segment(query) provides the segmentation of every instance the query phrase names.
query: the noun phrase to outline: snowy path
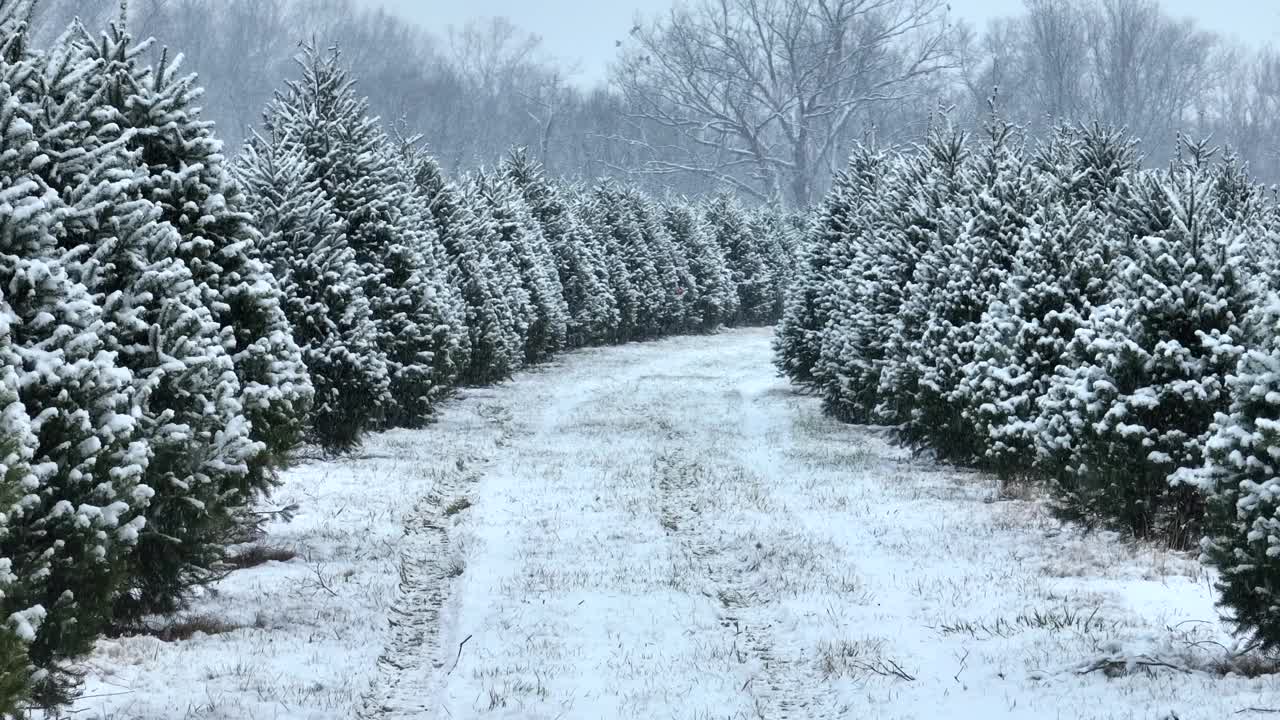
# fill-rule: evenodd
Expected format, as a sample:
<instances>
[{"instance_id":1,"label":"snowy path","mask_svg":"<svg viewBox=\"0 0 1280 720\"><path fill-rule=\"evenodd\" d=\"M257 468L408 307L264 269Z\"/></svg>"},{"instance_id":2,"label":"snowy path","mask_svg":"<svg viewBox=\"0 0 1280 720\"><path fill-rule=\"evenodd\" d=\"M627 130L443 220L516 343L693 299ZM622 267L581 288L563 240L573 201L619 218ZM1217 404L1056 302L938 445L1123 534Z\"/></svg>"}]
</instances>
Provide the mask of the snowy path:
<instances>
[{"instance_id":1,"label":"snowy path","mask_svg":"<svg viewBox=\"0 0 1280 720\"><path fill-rule=\"evenodd\" d=\"M771 372L768 332L743 332L580 353L504 388L476 393L448 412L465 416L471 443L417 520L438 536L421 547L437 556L412 558L398 605L399 628L385 654L365 717L624 718L1223 718L1243 708L1280 706L1273 682L1164 670L1110 677L1104 672L1080 672L1100 660L1142 654L1180 664L1207 663L1220 634L1206 578L1191 559L1060 527L1033 501L991 502L992 482L979 476L912 461L870 432L821 418L816 400L797 395ZM455 414L427 434L458 432Z\"/></svg>"},{"instance_id":2,"label":"snowy path","mask_svg":"<svg viewBox=\"0 0 1280 720\"><path fill-rule=\"evenodd\" d=\"M833 423L772 373L768 331L751 330L575 353L502 387L467 391L428 429L377 436L358 458L307 464L289 472L276 501L301 505L293 523L272 525L269 543L297 551L298 558L233 573L191 611L231 624L226 631L169 644L149 637L104 640L86 666L89 686L73 717L103 720L348 720L360 718L508 718L515 720L1023 718L1209 719L1268 717L1245 708L1280 708L1277 683L1166 669L1120 675L1087 671L1101 660L1142 657L1194 669L1213 661L1222 638L1207 580L1193 559L1061 527L1034 499L993 502L990 479L909 459L873 431Z\"/></svg>"}]
</instances>

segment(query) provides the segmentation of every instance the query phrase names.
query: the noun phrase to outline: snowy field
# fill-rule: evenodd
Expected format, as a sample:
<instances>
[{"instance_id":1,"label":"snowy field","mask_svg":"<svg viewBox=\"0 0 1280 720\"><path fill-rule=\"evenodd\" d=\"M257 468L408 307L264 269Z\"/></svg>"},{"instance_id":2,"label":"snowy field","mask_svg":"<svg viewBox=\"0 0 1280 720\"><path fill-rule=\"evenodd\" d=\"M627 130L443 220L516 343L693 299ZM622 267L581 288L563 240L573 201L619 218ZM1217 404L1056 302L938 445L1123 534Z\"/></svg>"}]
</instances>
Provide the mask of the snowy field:
<instances>
[{"instance_id":1,"label":"snowy field","mask_svg":"<svg viewBox=\"0 0 1280 720\"><path fill-rule=\"evenodd\" d=\"M1061 526L1036 498L998 499L991 479L910 459L875 430L843 426L821 416L816 399L795 394L770 366L769 331L753 330L575 353L500 388L470 391L444 408L439 425L376 437L356 459L305 464L288 473L276 503L300 505L294 521L273 525L266 544L298 555L232 574L190 612L226 631L174 642L140 638L104 640L88 666L87 693L72 717L126 719L597 718L1180 718L1262 717L1280 704L1275 681L1221 673L1230 642L1216 618L1210 581L1193 558Z\"/></svg>"}]
</instances>

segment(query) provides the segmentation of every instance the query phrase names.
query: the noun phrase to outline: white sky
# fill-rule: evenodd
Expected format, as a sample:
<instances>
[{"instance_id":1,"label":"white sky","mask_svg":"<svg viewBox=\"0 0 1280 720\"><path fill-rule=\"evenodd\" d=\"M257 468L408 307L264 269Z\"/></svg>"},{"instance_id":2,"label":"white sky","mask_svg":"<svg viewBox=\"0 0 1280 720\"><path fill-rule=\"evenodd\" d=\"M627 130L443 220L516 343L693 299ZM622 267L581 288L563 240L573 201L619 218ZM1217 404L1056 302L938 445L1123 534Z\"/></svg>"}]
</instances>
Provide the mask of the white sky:
<instances>
[{"instance_id":1,"label":"white sky","mask_svg":"<svg viewBox=\"0 0 1280 720\"><path fill-rule=\"evenodd\" d=\"M624 38L637 11L649 16L671 7L672 0L363 0L371 5L380 4L415 20L434 32L443 32L449 25L459 25L471 18L499 15L509 17L519 26L542 36L547 52L563 61L579 63L579 81L588 82L603 78L615 51L615 41ZM1207 29L1254 44L1270 43L1280 45L1280 0L1163 0L1164 7L1174 16L1193 16ZM991 18L1019 13L1023 0L950 0L953 14L983 27Z\"/></svg>"}]
</instances>

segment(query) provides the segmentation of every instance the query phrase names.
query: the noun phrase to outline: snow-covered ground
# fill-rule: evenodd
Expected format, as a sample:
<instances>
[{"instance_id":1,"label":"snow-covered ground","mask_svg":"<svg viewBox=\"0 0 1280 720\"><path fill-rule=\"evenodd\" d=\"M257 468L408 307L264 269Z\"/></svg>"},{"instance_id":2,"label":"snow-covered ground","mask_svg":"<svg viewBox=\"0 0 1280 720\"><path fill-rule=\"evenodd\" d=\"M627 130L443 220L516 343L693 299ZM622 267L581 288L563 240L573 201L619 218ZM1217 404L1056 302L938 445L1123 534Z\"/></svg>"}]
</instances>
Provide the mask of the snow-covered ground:
<instances>
[{"instance_id":1,"label":"snow-covered ground","mask_svg":"<svg viewBox=\"0 0 1280 720\"><path fill-rule=\"evenodd\" d=\"M689 718L1247 718L1280 706L1275 679L1215 674L1230 642L1217 620L1209 579L1193 558L1061 526L1036 498L997 500L991 479L911 459L875 430L840 425L821 416L816 399L795 394L771 369L768 331L751 330L576 353L500 388L465 392L429 430L382 435L358 459L305 465L290 473L277 501L302 507L293 523L273 525L269 542L297 550L299 558L234 573L192 611L245 627L172 644L146 638L104 641L90 664L89 690L76 718Z\"/></svg>"}]
</instances>

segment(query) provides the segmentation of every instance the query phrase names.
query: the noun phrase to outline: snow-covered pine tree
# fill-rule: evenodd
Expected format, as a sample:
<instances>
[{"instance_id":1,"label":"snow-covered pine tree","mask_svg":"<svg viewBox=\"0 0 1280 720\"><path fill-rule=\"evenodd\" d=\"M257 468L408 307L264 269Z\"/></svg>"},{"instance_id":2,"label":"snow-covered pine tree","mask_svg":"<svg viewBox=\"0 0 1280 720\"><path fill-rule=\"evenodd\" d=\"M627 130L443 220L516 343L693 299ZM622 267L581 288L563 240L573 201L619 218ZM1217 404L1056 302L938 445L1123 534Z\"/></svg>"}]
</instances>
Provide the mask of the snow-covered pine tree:
<instances>
[{"instance_id":1,"label":"snow-covered pine tree","mask_svg":"<svg viewBox=\"0 0 1280 720\"><path fill-rule=\"evenodd\" d=\"M491 230L479 196L473 185L468 193L445 178L436 160L425 152L418 151L406 158L418 200L430 213L449 268L451 282L460 292L463 303L464 319L469 335L467 360L460 373L459 382L471 385L482 385L505 380L524 360L524 321L518 308L503 290L511 279L498 277L499 268L508 266L509 258L492 256L494 249L487 242Z\"/></svg>"},{"instance_id":2,"label":"snow-covered pine tree","mask_svg":"<svg viewBox=\"0 0 1280 720\"><path fill-rule=\"evenodd\" d=\"M1214 168L1214 181L1213 202L1219 209L1225 221L1238 224L1252 222L1259 219L1265 209L1265 195L1262 188L1250 174L1248 166L1232 149L1228 148L1223 151L1223 158Z\"/></svg>"},{"instance_id":3,"label":"snow-covered pine tree","mask_svg":"<svg viewBox=\"0 0 1280 720\"><path fill-rule=\"evenodd\" d=\"M633 331L637 301L636 291L633 285L614 233L611 216L606 206L602 204L598 186L590 187L580 184L567 184L563 189L572 216L585 225L584 241L589 242L595 257L599 262L597 272L608 293L609 325L594 342L600 343L612 343L625 342Z\"/></svg>"},{"instance_id":4,"label":"snow-covered pine tree","mask_svg":"<svg viewBox=\"0 0 1280 720\"><path fill-rule=\"evenodd\" d=\"M32 678L35 700L49 706L66 703L79 680L63 663L86 654L113 618L112 605L118 593L128 587L128 557L138 539L151 490L139 482L147 462L147 445L133 440L135 424L130 414L129 374L114 365L114 358L98 343L98 335L107 331L85 289L71 281L53 257L12 256L12 246L0 248L0 261L13 263L0 276L12 305L0 302L0 312L14 315L7 331L20 364L17 377L20 405L6 408L5 424L20 422L25 413L36 440L17 501L5 506L6 524L0 554L10 562L3 604L8 629L28 645L29 661L39 672ZM0 224L12 225L14 216L0 218Z\"/></svg>"},{"instance_id":5,"label":"snow-covered pine tree","mask_svg":"<svg viewBox=\"0 0 1280 720\"><path fill-rule=\"evenodd\" d=\"M552 247L556 255L569 317L567 332L567 345L571 347L602 344L608 341L619 322L619 313L615 296L611 289L608 262L601 254L600 245L591 228L569 199L564 199L565 209L564 234L557 236Z\"/></svg>"},{"instance_id":6,"label":"snow-covered pine tree","mask_svg":"<svg viewBox=\"0 0 1280 720\"><path fill-rule=\"evenodd\" d=\"M632 215L628 212L624 200L625 191L612 182L606 181L583 193L579 203L583 216L587 218L605 261L611 288L619 315L619 320L610 340L614 342L624 342L647 337L648 299L657 293L653 291L653 268L647 257Z\"/></svg>"},{"instance_id":7,"label":"snow-covered pine tree","mask_svg":"<svg viewBox=\"0 0 1280 720\"><path fill-rule=\"evenodd\" d=\"M772 305L771 282L767 265L749 224L746 212L730 194L720 194L706 203L704 217L716 241L724 251L738 295L738 312L734 322L742 324L755 325L769 323Z\"/></svg>"},{"instance_id":8,"label":"snow-covered pine tree","mask_svg":"<svg viewBox=\"0 0 1280 720\"><path fill-rule=\"evenodd\" d=\"M566 304L567 320L566 344L570 347L577 347L605 341L617 321L616 302L609 288L608 273L588 225L573 211L573 207L559 187L546 178L541 165L530 157L523 148L513 149L500 168L506 179L520 189L534 217L540 224L547 242L556 260L556 267Z\"/></svg>"},{"instance_id":9,"label":"snow-covered pine tree","mask_svg":"<svg viewBox=\"0 0 1280 720\"><path fill-rule=\"evenodd\" d=\"M1271 281L1271 290L1280 291L1280 204L1275 196L1267 197L1261 209L1250 223L1254 239L1253 256L1265 278Z\"/></svg>"},{"instance_id":10,"label":"snow-covered pine tree","mask_svg":"<svg viewBox=\"0 0 1280 720\"><path fill-rule=\"evenodd\" d=\"M404 147L397 148L389 144L382 147L383 161L394 168L400 181L396 188L401 217L399 224L409 230L409 237L421 260L422 275L432 290L423 320L436 319L431 327L432 385L431 403L452 394L464 369L470 363L470 337L466 322L466 309L461 290L453 280L449 258L437 232L430 207L420 199L406 163L408 152ZM415 144L416 140L410 139L407 144Z\"/></svg>"},{"instance_id":11,"label":"snow-covered pine tree","mask_svg":"<svg viewBox=\"0 0 1280 720\"><path fill-rule=\"evenodd\" d=\"M529 334L531 320L535 314L530 295L525 286L515 258L515 251L507 234L502 233L500 220L488 195L486 175L482 172L469 174L465 179L464 190L465 203L475 217L477 240L487 267L487 274L498 297L506 307L505 315L509 317L513 340L507 349L511 351L509 373L524 366L526 359L525 345Z\"/></svg>"},{"instance_id":12,"label":"snow-covered pine tree","mask_svg":"<svg viewBox=\"0 0 1280 720\"><path fill-rule=\"evenodd\" d=\"M659 337L680 332L684 329L686 312L684 287L689 283L688 271L677 252L676 246L661 222L660 210L645 193L636 188L629 188L624 195L634 227L638 230L640 243L639 254L643 259L635 267L653 267L652 275L638 283L646 293L648 337Z\"/></svg>"},{"instance_id":13,"label":"snow-covered pine tree","mask_svg":"<svg viewBox=\"0 0 1280 720\"><path fill-rule=\"evenodd\" d=\"M866 340L866 375L850 375L850 387L876 398L875 418L898 424L910 419L920 387L921 370L911 360L920 350L930 311L929 301L923 297L945 281L948 273L938 271L925 257L945 252L944 247L956 241L960 231L958 212L968 175L969 152L966 135L945 124L933 129L915 160L899 163L885 183L885 204L879 213L886 223L876 253L864 267L876 274L866 281L868 301L864 311L857 302L848 308L850 336ZM831 346L823 338L822 359L824 378L841 378L841 347L834 344L840 337L833 329ZM837 385L833 391L829 381L825 395L828 409L851 393ZM877 383L875 391L869 390L872 379Z\"/></svg>"},{"instance_id":14,"label":"snow-covered pine tree","mask_svg":"<svg viewBox=\"0 0 1280 720\"><path fill-rule=\"evenodd\" d=\"M659 275L642 225L645 218L637 212L633 197L633 189L611 184L603 184L596 189L597 206L607 206L605 213L607 230L610 234L609 242L615 247L625 268L630 286L636 295L629 311L634 320L627 338L633 340L654 338L661 334L664 301L666 294L663 280Z\"/></svg>"},{"instance_id":15,"label":"snow-covered pine tree","mask_svg":"<svg viewBox=\"0 0 1280 720\"><path fill-rule=\"evenodd\" d=\"M11 515L38 480L33 475L30 462L38 442L32 430L31 419L19 397L22 360L11 346L10 328L17 319L0 292L0 510L0 552L13 550L9 542ZM23 567L8 556L0 556L0 614L5 620L0 626L0 716L17 718L30 703L34 670L26 648L33 635L25 630L36 631L40 619L33 606L19 607L24 598L35 598L40 580L39 568Z\"/></svg>"},{"instance_id":16,"label":"snow-covered pine tree","mask_svg":"<svg viewBox=\"0 0 1280 720\"><path fill-rule=\"evenodd\" d=\"M795 272L795 251L796 241L793 236L800 232L793 224L792 216L780 208L772 206L763 206L749 211L747 220L750 235L760 257L763 262L764 276L767 280L764 290L767 299L766 308L762 321L766 323L776 323L780 321L786 304L787 290L793 280Z\"/></svg>"},{"instance_id":17,"label":"snow-covered pine tree","mask_svg":"<svg viewBox=\"0 0 1280 720\"><path fill-rule=\"evenodd\" d=\"M715 241L701 216L686 198L669 199L662 209L662 223L686 262L691 285L683 289L688 297L686 315L690 330L697 332L711 332L734 317L736 313L737 295L723 250Z\"/></svg>"},{"instance_id":18,"label":"snow-covered pine tree","mask_svg":"<svg viewBox=\"0 0 1280 720\"><path fill-rule=\"evenodd\" d=\"M448 370L460 364L438 353L462 353L466 337L459 297L448 281L433 228L419 226L425 215L412 213L412 195L386 136L375 119L367 115L367 102L356 97L353 84L336 50L325 53L307 45L298 61L303 75L279 94L266 113L264 129L299 146L317 180L346 228L349 245L355 253L362 277L361 287L369 301L378 333L377 344L387 358L393 403L386 416L391 425L418 426L429 417L434 399L448 387Z\"/></svg>"},{"instance_id":19,"label":"snow-covered pine tree","mask_svg":"<svg viewBox=\"0 0 1280 720\"><path fill-rule=\"evenodd\" d=\"M212 578L225 546L242 535L250 463L264 451L250 436L251 426L241 407L242 392L222 327L212 315L206 286L196 283L186 263L182 237L163 217L163 209L143 196L151 180L140 149L131 148L134 130L125 127L115 106L103 97L112 91L112 65L98 61L79 42L62 42L49 53L38 84L44 94L37 123L49 161L38 168L46 183L59 192L65 207L60 242L68 251L68 268L87 288L103 311L105 347L133 374L132 403L138 416L138 438L145 442L151 457L141 481L155 492L146 511L146 527L130 560L128 591L117 600L115 611L121 622L177 607L191 588Z\"/></svg>"},{"instance_id":20,"label":"snow-covered pine tree","mask_svg":"<svg viewBox=\"0 0 1280 720\"><path fill-rule=\"evenodd\" d=\"M270 136L257 135L243 149L233 170L245 197L245 210L253 215L263 236L257 245L259 256L279 279L285 311L315 389L308 426L316 442L329 451L345 451L359 444L364 433L376 426L384 409L391 404L386 359L376 342L377 329L361 285L362 276L332 204L306 166L309 161L299 147Z\"/></svg>"},{"instance_id":21,"label":"snow-covered pine tree","mask_svg":"<svg viewBox=\"0 0 1280 720\"><path fill-rule=\"evenodd\" d=\"M25 362L12 345L11 327L20 321L0 290L0 554L0 647L0 716L17 718L31 703L35 670L27 650L43 617L43 606L31 604L42 601L41 592L47 561L31 565L32 555L16 547L10 536L22 515L22 500L39 486L39 478L34 474L31 462L39 442L20 396ZM26 122L10 83L21 82L32 75L34 69L27 60L24 45L30 6L24 2L0 2L0 52L0 138L11 138L10 130L16 130L19 142L30 131L18 124ZM22 180L20 173L0 185L6 204L11 203L10 194ZM22 222L28 232L48 233L49 216L34 223ZM40 559L42 550L53 547L48 543L37 545L35 556ZM12 151L7 142L0 143L0 157ZM5 171L22 173L21 163L9 168L0 162ZM10 225L12 219L0 209L0 222ZM47 241L37 239L36 248L42 247Z\"/></svg>"},{"instance_id":22,"label":"snow-covered pine tree","mask_svg":"<svg viewBox=\"0 0 1280 720\"><path fill-rule=\"evenodd\" d=\"M774 342L774 363L792 382L810 384L818 383L818 367L824 339L831 344L831 367L858 364L855 348L844 346L851 339L849 327L843 323L827 331L834 303L848 304L844 320L864 309L861 303L861 283L856 281L857 261L864 258L863 245L873 240L872 226L875 211L869 206L879 199L877 192L888 166L887 154L859 144L851 154L846 168L836 175L799 244L795 277L791 283ZM836 415L846 418L866 414L836 411ZM831 377L833 387L842 384L842 378ZM875 405L872 391L872 401L862 403L869 408ZM876 389L876 383L869 383L870 390Z\"/></svg>"},{"instance_id":23,"label":"snow-covered pine tree","mask_svg":"<svg viewBox=\"0 0 1280 720\"><path fill-rule=\"evenodd\" d=\"M1037 152L1035 161L1037 191L1043 198L1019 244L1012 271L982 322L972 361L964 367L963 402L966 420L976 424L987 445L981 463L1007 480L1029 473L1035 465L1038 405L1078 329L1087 327L1092 309L1109 301L1109 274L1119 240L1111 210L1118 183L1138 167L1134 143L1122 134L1096 124L1089 126L1059 128Z\"/></svg>"},{"instance_id":24,"label":"snow-covered pine tree","mask_svg":"<svg viewBox=\"0 0 1280 720\"><path fill-rule=\"evenodd\" d=\"M985 312L990 308L1008 278L1021 237L1037 202L1030 170L1015 139L1013 126L993 115L988 126L988 140L972 170L966 195L959 211L960 229L953 242L938 242L921 259L916 273L926 281L912 285L910 302L925 324L919 343L906 358L917 374L918 383L911 414L899 429L902 439L910 445L928 445L943 459L969 461L980 455L984 443L973 423L965 419L961 368L970 361Z\"/></svg>"},{"instance_id":25,"label":"snow-covered pine tree","mask_svg":"<svg viewBox=\"0 0 1280 720\"><path fill-rule=\"evenodd\" d=\"M19 485L5 488L4 531L0 538L0 557L5 558L5 590L0 604L5 614L5 670L16 668L11 632L28 645L29 660L38 671L31 679L35 703L50 706L65 703L77 680L65 667L65 661L87 653L110 618L113 600L125 581L126 558L137 540L150 490L140 482L148 462L148 447L135 437L136 421L129 410L137 395L130 376L100 339L113 335L93 297L67 274L58 236L67 213L57 194L38 173L50 164L39 126L41 61L23 50L25 3L0 3L0 220L0 356L9 393L0 411L0 422L6 442L5 479ZM6 691L26 695L25 677L6 676Z\"/></svg>"},{"instance_id":26,"label":"snow-covered pine tree","mask_svg":"<svg viewBox=\"0 0 1280 720\"><path fill-rule=\"evenodd\" d=\"M1248 166L1228 147L1222 159L1214 168L1212 202L1218 209L1224 222L1231 224L1237 232L1248 236L1249 240L1244 250L1249 256L1248 262L1258 269L1260 279L1269 281L1268 290L1280 290L1280 206L1267 193L1263 186L1251 176Z\"/></svg>"},{"instance_id":27,"label":"snow-covered pine tree","mask_svg":"<svg viewBox=\"0 0 1280 720\"><path fill-rule=\"evenodd\" d=\"M505 248L506 257L528 301L524 339L524 362L530 364L544 362L564 347L567 328L568 314L555 260L539 223L526 203L519 187L499 174L481 175L476 179L481 198L486 205L486 218L492 233L489 240L495 250Z\"/></svg>"},{"instance_id":28,"label":"snow-covered pine tree","mask_svg":"<svg viewBox=\"0 0 1280 720\"><path fill-rule=\"evenodd\" d=\"M1051 177L1065 203L1073 207L1089 205L1109 214L1113 212L1109 205L1121 182L1137 171L1141 164L1141 158L1138 152L1138 140L1130 136L1123 130L1095 122L1088 125L1062 129L1055 135L1056 141L1049 145L1061 147L1062 161L1057 173L1046 169L1044 159L1051 152L1042 152L1037 165Z\"/></svg>"},{"instance_id":29,"label":"snow-covered pine tree","mask_svg":"<svg viewBox=\"0 0 1280 720\"><path fill-rule=\"evenodd\" d=\"M765 259L773 285L773 307L770 314L770 323L779 322L785 309L788 296L791 286L795 281L801 241L808 228L808 212L790 211L779 208L773 208L764 215L769 219L770 230L765 239Z\"/></svg>"},{"instance_id":30,"label":"snow-covered pine tree","mask_svg":"<svg viewBox=\"0 0 1280 720\"><path fill-rule=\"evenodd\" d=\"M1256 274L1244 250L1246 239L1224 221L1213 201L1212 152L1202 143L1184 143L1185 159L1169 171L1144 173L1122 184L1123 227L1131 240L1121 254L1110 293L1113 300L1093 313L1090 327L1078 331L1062 370L1054 377L1041 405L1039 438L1044 466L1054 480L1063 514L1090 522L1117 526L1141 536L1161 538L1178 547L1197 541L1203 501L1184 469L1201 467L1211 421L1229 406L1226 378L1240 359L1243 318L1256 299L1247 279Z\"/></svg>"},{"instance_id":31,"label":"snow-covered pine tree","mask_svg":"<svg viewBox=\"0 0 1280 720\"><path fill-rule=\"evenodd\" d=\"M983 452L979 463L1006 480L1029 474L1036 458L1037 407L1077 330L1087 326L1093 307L1106 302L1108 286L1106 273L1110 260L1107 249L1108 227L1104 216L1085 205L1072 210L1060 199L1050 202L1035 213L1025 231L1014 258L1012 268L997 297L982 318L971 361L962 368L962 380L957 393L965 420L975 425Z\"/></svg>"},{"instance_id":32,"label":"snow-covered pine tree","mask_svg":"<svg viewBox=\"0 0 1280 720\"><path fill-rule=\"evenodd\" d=\"M1029 158L1038 182L1046 187L1054 187L1060 196L1066 196L1080 179L1077 175L1076 162L1080 147L1080 126L1065 123L1054 126L1047 135L1039 140Z\"/></svg>"},{"instance_id":33,"label":"snow-covered pine tree","mask_svg":"<svg viewBox=\"0 0 1280 720\"><path fill-rule=\"evenodd\" d=\"M199 102L203 92L193 75L180 76L181 56L169 63L164 52L157 67L145 66L139 60L151 42L136 43L119 20L98 37L79 25L76 40L90 59L104 64L104 72L91 74L90 80L98 84L87 89L99 103L97 109L127 131L127 146L138 151L145 174L136 189L161 209L161 217L182 235L175 256L187 266L215 322L222 327L224 345L232 359L241 390L240 402L261 451L249 460L249 471L240 486L240 503L246 504L275 485L275 472L302 438L313 393L305 366L280 303L280 291L274 277L255 257L259 235L243 207L244 199L230 177L220 141L214 134L213 123L200 118Z\"/></svg>"},{"instance_id":34,"label":"snow-covered pine tree","mask_svg":"<svg viewBox=\"0 0 1280 720\"><path fill-rule=\"evenodd\" d=\"M662 239L660 245L669 255L675 281L675 298L679 304L678 313L679 323L676 331L682 333L701 332L702 322L701 310L705 310L705 306L701 301L700 292L691 261L683 242L678 241L670 231L665 220L665 209L661 202L654 201L649 205L653 220L658 225L657 232Z\"/></svg>"},{"instance_id":35,"label":"snow-covered pine tree","mask_svg":"<svg viewBox=\"0 0 1280 720\"><path fill-rule=\"evenodd\" d=\"M1280 341L1280 296L1261 282L1257 286L1266 298L1248 318L1249 346L1229 379L1232 402L1228 412L1216 415L1206 447L1208 464L1199 477L1198 487L1206 495L1205 538L1201 541L1201 559L1218 570L1217 588L1228 618L1239 633L1259 642L1265 652L1280 647L1280 464Z\"/></svg>"}]
</instances>

